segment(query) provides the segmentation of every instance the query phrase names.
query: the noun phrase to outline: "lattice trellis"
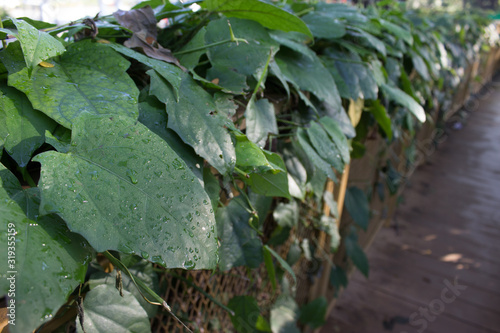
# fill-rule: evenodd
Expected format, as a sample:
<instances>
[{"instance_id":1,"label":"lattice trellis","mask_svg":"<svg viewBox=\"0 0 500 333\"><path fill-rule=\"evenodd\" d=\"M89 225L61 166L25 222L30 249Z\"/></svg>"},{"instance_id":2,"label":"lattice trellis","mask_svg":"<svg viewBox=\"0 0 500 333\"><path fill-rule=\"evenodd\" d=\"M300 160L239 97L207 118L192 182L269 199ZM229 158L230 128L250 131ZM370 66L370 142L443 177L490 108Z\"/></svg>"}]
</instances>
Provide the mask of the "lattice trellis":
<instances>
[{"instance_id":1,"label":"lattice trellis","mask_svg":"<svg viewBox=\"0 0 500 333\"><path fill-rule=\"evenodd\" d=\"M226 305L233 296L246 295L254 296L263 312L268 312L279 294L279 290L273 291L264 264L257 269L250 270L245 267L234 268L227 272L171 270L166 271L161 278L160 284L165 291L162 296L172 308L174 313L181 318L188 327L195 332L234 332L229 313L204 294L207 294ZM293 238L300 242L305 238L319 240L317 246L325 253L316 253L315 258L321 258L317 261L309 261L302 257L293 267L297 280L295 287L295 298L299 306L325 293L328 283L329 269L325 271L323 257L331 255L325 247L328 242L328 237L322 232L299 223L298 227L293 229L288 241L276 250L286 259ZM158 333L169 332L186 332L185 328L167 312L163 311L152 320L152 331ZM339 207L341 213L343 203L348 174L347 169L342 178L340 186L334 191L333 182L327 185L327 191L335 192ZM329 211L329 207L324 207L325 212Z\"/></svg>"}]
</instances>

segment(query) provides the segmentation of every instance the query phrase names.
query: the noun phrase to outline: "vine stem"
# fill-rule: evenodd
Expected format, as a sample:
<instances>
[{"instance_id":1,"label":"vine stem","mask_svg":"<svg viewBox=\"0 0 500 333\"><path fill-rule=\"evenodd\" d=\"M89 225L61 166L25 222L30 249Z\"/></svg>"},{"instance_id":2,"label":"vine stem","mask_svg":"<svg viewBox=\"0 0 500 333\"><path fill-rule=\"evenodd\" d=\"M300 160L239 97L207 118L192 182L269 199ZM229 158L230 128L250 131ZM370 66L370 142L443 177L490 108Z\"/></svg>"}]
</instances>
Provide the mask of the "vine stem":
<instances>
[{"instance_id":1,"label":"vine stem","mask_svg":"<svg viewBox=\"0 0 500 333\"><path fill-rule=\"evenodd\" d=\"M314 7L310 7L308 8L307 8L299 12L295 13L296 16L300 17L313 11L314 9Z\"/></svg>"},{"instance_id":2,"label":"vine stem","mask_svg":"<svg viewBox=\"0 0 500 333\"><path fill-rule=\"evenodd\" d=\"M271 48L263 71L255 87L251 97L250 100L250 101L254 100L259 88L264 80L266 76L272 55L273 51L272 48Z\"/></svg>"},{"instance_id":3,"label":"vine stem","mask_svg":"<svg viewBox=\"0 0 500 333\"><path fill-rule=\"evenodd\" d=\"M238 45L239 42L243 42L247 44L250 44L247 40L240 38L235 37L234 33L231 26L230 22L228 21L229 30L230 34L230 39L225 40L217 42L186 50L172 53L176 56L190 53L205 50L209 48L229 43L234 42Z\"/></svg>"},{"instance_id":4,"label":"vine stem","mask_svg":"<svg viewBox=\"0 0 500 333\"><path fill-rule=\"evenodd\" d=\"M132 273L128 269L121 261L112 255L108 250L102 253L112 264L129 276L129 277L141 294L142 297L149 303L155 305L162 306L166 310L181 324L191 333L194 332L185 325L173 312L171 308L165 300L164 300L151 289L141 280L138 278L134 277ZM143 290L153 298L156 302L151 301L143 295Z\"/></svg>"}]
</instances>

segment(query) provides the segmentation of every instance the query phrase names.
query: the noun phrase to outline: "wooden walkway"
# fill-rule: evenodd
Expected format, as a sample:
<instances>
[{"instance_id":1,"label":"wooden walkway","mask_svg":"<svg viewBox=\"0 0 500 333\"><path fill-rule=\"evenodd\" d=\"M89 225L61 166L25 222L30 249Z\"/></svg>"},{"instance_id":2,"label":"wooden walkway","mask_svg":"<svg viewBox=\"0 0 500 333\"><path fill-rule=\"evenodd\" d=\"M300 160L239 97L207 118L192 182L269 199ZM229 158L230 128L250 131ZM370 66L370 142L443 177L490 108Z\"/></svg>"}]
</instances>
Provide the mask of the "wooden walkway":
<instances>
[{"instance_id":1,"label":"wooden walkway","mask_svg":"<svg viewBox=\"0 0 500 333\"><path fill-rule=\"evenodd\" d=\"M353 274L346 289L341 295L322 332L360 333L413 332L425 333L500 332L500 84L496 84L481 98L469 104L474 109L461 130L453 132L431 157L427 163L419 168L412 177L404 192L404 204L400 205L393 222L399 228L382 228L367 253L370 264L370 275L368 280L357 271Z\"/></svg>"}]
</instances>

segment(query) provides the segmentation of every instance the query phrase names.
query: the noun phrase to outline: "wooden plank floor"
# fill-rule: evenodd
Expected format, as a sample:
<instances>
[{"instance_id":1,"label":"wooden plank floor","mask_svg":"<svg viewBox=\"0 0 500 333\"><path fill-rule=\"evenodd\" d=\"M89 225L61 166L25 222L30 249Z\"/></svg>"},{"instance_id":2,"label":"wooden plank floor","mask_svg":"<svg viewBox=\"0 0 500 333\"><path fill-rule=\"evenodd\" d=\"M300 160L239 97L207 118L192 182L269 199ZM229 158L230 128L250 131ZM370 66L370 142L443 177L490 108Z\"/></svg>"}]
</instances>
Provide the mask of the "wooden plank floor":
<instances>
[{"instance_id":1,"label":"wooden plank floor","mask_svg":"<svg viewBox=\"0 0 500 333\"><path fill-rule=\"evenodd\" d=\"M404 192L404 203L399 207L393 222L399 228L382 228L367 253L370 264L370 275L367 280L358 272L354 273L347 288L341 295L321 333L337 332L348 333L424 332L451 333L500 332L500 83L491 86L484 96L475 100L474 107L462 129L452 133L430 158L429 162L419 168L411 178Z\"/></svg>"}]
</instances>

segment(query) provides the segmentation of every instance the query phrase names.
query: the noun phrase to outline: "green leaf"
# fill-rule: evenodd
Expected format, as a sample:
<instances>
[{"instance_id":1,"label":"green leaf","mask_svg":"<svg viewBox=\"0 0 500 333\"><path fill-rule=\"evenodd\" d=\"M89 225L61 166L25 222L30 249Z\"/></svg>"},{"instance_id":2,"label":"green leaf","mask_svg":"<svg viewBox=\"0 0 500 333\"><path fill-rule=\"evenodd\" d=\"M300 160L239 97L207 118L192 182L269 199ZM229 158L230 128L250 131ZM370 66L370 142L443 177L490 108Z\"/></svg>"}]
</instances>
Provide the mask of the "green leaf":
<instances>
[{"instance_id":1,"label":"green leaf","mask_svg":"<svg viewBox=\"0 0 500 333\"><path fill-rule=\"evenodd\" d=\"M234 97L233 95L218 92L214 94L214 100L216 107L217 111L222 115L228 118L230 118L234 116L238 107L233 99Z\"/></svg>"},{"instance_id":2,"label":"green leaf","mask_svg":"<svg viewBox=\"0 0 500 333\"><path fill-rule=\"evenodd\" d=\"M327 311L328 303L325 297L321 296L310 302L301 307L299 321L313 328L318 328L325 324L326 320Z\"/></svg>"},{"instance_id":3,"label":"green leaf","mask_svg":"<svg viewBox=\"0 0 500 333\"><path fill-rule=\"evenodd\" d=\"M249 194L249 198L252 205L258 216L259 220L259 222L257 228L260 228L259 229L263 226L267 216L270 211L272 203L273 203L273 198L254 193L254 192L250 191Z\"/></svg>"},{"instance_id":4,"label":"green leaf","mask_svg":"<svg viewBox=\"0 0 500 333\"><path fill-rule=\"evenodd\" d=\"M369 216L370 212L369 203L367 197L363 191L357 187L353 186L347 189L345 199L345 206L347 210L357 225L366 230L368 226L369 220Z\"/></svg>"},{"instance_id":5,"label":"green leaf","mask_svg":"<svg viewBox=\"0 0 500 333\"><path fill-rule=\"evenodd\" d=\"M30 160L33 153L45 142L45 130L53 131L57 125L56 123L42 113L33 109L26 96L17 90L0 83L0 137L5 138L5 148L7 152L17 163L21 167L25 167Z\"/></svg>"},{"instance_id":6,"label":"green leaf","mask_svg":"<svg viewBox=\"0 0 500 333\"><path fill-rule=\"evenodd\" d=\"M25 61L29 73L41 62L58 55L64 53L65 49L62 43L47 33L40 31L25 21L12 18L11 20L17 28L17 31L8 31L16 36L20 43L22 48ZM0 29L0 31L4 31L7 29Z\"/></svg>"},{"instance_id":7,"label":"green leaf","mask_svg":"<svg viewBox=\"0 0 500 333\"><path fill-rule=\"evenodd\" d=\"M222 89L223 92L235 94L244 94L247 89L249 88L246 82L247 78L246 76L235 71L230 67L215 66L207 70L206 80L210 82L219 82L218 84Z\"/></svg>"},{"instance_id":8,"label":"green leaf","mask_svg":"<svg viewBox=\"0 0 500 333\"><path fill-rule=\"evenodd\" d=\"M348 278L346 272L341 268L337 266L338 267L333 266L330 272L329 282L330 280L330 285L335 288L335 293L337 294L341 287L346 287L348 283Z\"/></svg>"},{"instance_id":9,"label":"green leaf","mask_svg":"<svg viewBox=\"0 0 500 333\"><path fill-rule=\"evenodd\" d=\"M274 105L267 99L261 99L255 102L252 97L247 105L245 113L246 123L246 134L249 139L254 142L260 147L264 146L270 133L274 134L278 134Z\"/></svg>"},{"instance_id":10,"label":"green leaf","mask_svg":"<svg viewBox=\"0 0 500 333\"><path fill-rule=\"evenodd\" d=\"M132 294L125 290L123 292L123 298L115 287L107 284L103 284L95 287L87 293L83 303L84 315L84 331L79 322L76 323L77 333L123 332L121 333L151 332L149 320L146 312Z\"/></svg>"},{"instance_id":11,"label":"green leaf","mask_svg":"<svg viewBox=\"0 0 500 333\"><path fill-rule=\"evenodd\" d=\"M313 93L319 99L327 103L332 107L337 109L341 109L341 101L334 81L331 75L317 56L312 59L304 54L285 49L277 53L276 62L285 78L290 82L301 89Z\"/></svg>"},{"instance_id":12,"label":"green leaf","mask_svg":"<svg viewBox=\"0 0 500 333\"><path fill-rule=\"evenodd\" d=\"M276 277L276 273L274 265L272 258L272 255L264 246L263 251L263 256L266 269L268 275L268 279L270 280L273 292L276 290L277 286Z\"/></svg>"},{"instance_id":13,"label":"green leaf","mask_svg":"<svg viewBox=\"0 0 500 333\"><path fill-rule=\"evenodd\" d=\"M282 267L284 269L291 275L295 285L297 282L296 276L295 273L288 263L277 253L271 248L268 245L264 245L264 248L268 251L275 257Z\"/></svg>"},{"instance_id":14,"label":"green leaf","mask_svg":"<svg viewBox=\"0 0 500 333\"><path fill-rule=\"evenodd\" d=\"M307 25L315 37L318 38L334 39L343 37L346 33L345 24L336 18L332 17L329 12L316 11L303 15L302 19Z\"/></svg>"},{"instance_id":15,"label":"green leaf","mask_svg":"<svg viewBox=\"0 0 500 333\"><path fill-rule=\"evenodd\" d=\"M286 171L286 167L283 161L279 155L265 151L263 151L268 161L273 167L274 170L270 170L263 173L251 173L247 182L251 187L252 191L258 194L275 197L282 197L290 199L290 195L288 185L288 179Z\"/></svg>"},{"instance_id":16,"label":"green leaf","mask_svg":"<svg viewBox=\"0 0 500 333\"><path fill-rule=\"evenodd\" d=\"M312 59L316 56L315 52L310 48L306 45L309 40L304 35L297 33L292 33L288 32L288 33L281 31L271 31L270 34L271 38L280 44L289 48L297 52L302 53Z\"/></svg>"},{"instance_id":17,"label":"green leaf","mask_svg":"<svg viewBox=\"0 0 500 333\"><path fill-rule=\"evenodd\" d=\"M202 171L203 159L198 156L191 147L185 144L173 130L167 128L167 121L168 119L164 104L160 103L154 96L150 96L144 100L146 101L139 103L139 121L146 126L150 130L166 141L169 146L182 158L192 172L196 175L198 179L202 179Z\"/></svg>"},{"instance_id":18,"label":"green leaf","mask_svg":"<svg viewBox=\"0 0 500 333\"><path fill-rule=\"evenodd\" d=\"M357 235L355 229L351 229L350 234L346 237L344 237L345 247L347 256L351 259L355 266L360 270L362 274L368 277L369 271L369 265L368 260L365 254L362 249L359 245Z\"/></svg>"},{"instance_id":19,"label":"green leaf","mask_svg":"<svg viewBox=\"0 0 500 333\"><path fill-rule=\"evenodd\" d=\"M277 246L285 244L290 237L291 229L290 227L285 227L277 226L273 231L267 243L268 245Z\"/></svg>"},{"instance_id":20,"label":"green leaf","mask_svg":"<svg viewBox=\"0 0 500 333\"><path fill-rule=\"evenodd\" d=\"M41 30L53 27L56 27L56 24L46 22L32 19L27 17L18 17L17 20L21 20L29 24L35 28ZM3 20L3 26L7 28L14 27L15 27L14 22L13 24L12 19L8 18Z\"/></svg>"},{"instance_id":21,"label":"green leaf","mask_svg":"<svg viewBox=\"0 0 500 333\"><path fill-rule=\"evenodd\" d=\"M147 285L152 290L157 293L159 293L159 287L158 276L154 269L152 264L144 260L142 260L127 268L133 275L135 279L139 279ZM123 289L131 293L137 300L142 307L146 312L149 318L153 318L156 314L159 308L158 305L150 304L144 299L136 286L127 274L123 273L122 272L121 277L123 285ZM115 269L110 273L106 273L102 271L97 272L91 275L88 281L88 285L91 290L100 285L107 284L115 287L116 283L117 269Z\"/></svg>"},{"instance_id":22,"label":"green leaf","mask_svg":"<svg viewBox=\"0 0 500 333\"><path fill-rule=\"evenodd\" d=\"M286 149L283 151L283 155L288 174L289 192L291 196L302 200L304 199L306 190L305 187L307 180L307 173L306 169L302 163L296 155L295 157L290 150Z\"/></svg>"},{"instance_id":23,"label":"green leaf","mask_svg":"<svg viewBox=\"0 0 500 333\"><path fill-rule=\"evenodd\" d=\"M379 18L378 20L382 27L389 31L390 33L399 38L404 40L404 41L410 45L414 44L413 43L413 37L410 31L407 30L389 21Z\"/></svg>"},{"instance_id":24,"label":"green leaf","mask_svg":"<svg viewBox=\"0 0 500 333\"><path fill-rule=\"evenodd\" d=\"M184 72L179 92L179 101L176 102L172 92L167 83L158 75L151 74L151 82L150 93L154 95L162 102L166 104L166 108L168 115L168 127L177 133L182 140L187 144L193 147L197 154L205 159L223 175L231 173L234 167L236 159L235 152L230 136L225 126L227 119L224 115L218 114L216 106L212 98L209 93L199 86L196 83L189 75Z\"/></svg>"},{"instance_id":25,"label":"green leaf","mask_svg":"<svg viewBox=\"0 0 500 333\"><path fill-rule=\"evenodd\" d=\"M368 69L358 54L351 52L339 52L328 48L327 55L322 58L326 66L333 74L336 72L340 74L340 78L337 75L336 79L342 79L347 90L348 95L342 95L342 97L357 100L358 98L375 100L378 96L378 86L372 74Z\"/></svg>"},{"instance_id":26,"label":"green leaf","mask_svg":"<svg viewBox=\"0 0 500 333\"><path fill-rule=\"evenodd\" d=\"M388 78L395 84L398 84L399 80L399 79L404 71L401 67L402 65L399 60L392 57L387 57L385 64L386 69L388 74Z\"/></svg>"},{"instance_id":27,"label":"green leaf","mask_svg":"<svg viewBox=\"0 0 500 333\"><path fill-rule=\"evenodd\" d=\"M352 143L352 151L351 155L353 159L358 159L363 157L366 151L366 146L362 143L356 140L353 140Z\"/></svg>"},{"instance_id":28,"label":"green leaf","mask_svg":"<svg viewBox=\"0 0 500 333\"><path fill-rule=\"evenodd\" d=\"M206 27L202 27L190 41L179 50L180 55L176 55L180 63L189 70L192 70L198 65L200 56L206 53L208 51L205 47L205 41ZM197 50L192 52L182 53L191 50Z\"/></svg>"},{"instance_id":29,"label":"green leaf","mask_svg":"<svg viewBox=\"0 0 500 333\"><path fill-rule=\"evenodd\" d=\"M388 139L391 140L393 135L392 130L391 120L389 117L385 108L380 102L379 100L375 100L370 107L369 110L372 114L379 125L385 133Z\"/></svg>"},{"instance_id":30,"label":"green leaf","mask_svg":"<svg viewBox=\"0 0 500 333\"><path fill-rule=\"evenodd\" d=\"M66 142L55 136L50 132L46 130L45 135L45 142L53 147L59 152L63 153L67 153L69 151L70 147L70 141ZM67 129L63 127L59 127L65 129Z\"/></svg>"},{"instance_id":31,"label":"green leaf","mask_svg":"<svg viewBox=\"0 0 500 333\"><path fill-rule=\"evenodd\" d=\"M183 71L178 67L172 64L156 59L151 58L135 51L122 45L113 43L103 44L112 48L116 51L126 56L134 59L153 69L166 80L172 87L177 101L178 99L181 81Z\"/></svg>"},{"instance_id":32,"label":"green leaf","mask_svg":"<svg viewBox=\"0 0 500 333\"><path fill-rule=\"evenodd\" d=\"M335 181L338 179L332 169L331 165L324 160L322 158L314 149L311 145L308 137L304 129L299 128L297 132L297 136L299 145L305 152L315 167L331 179Z\"/></svg>"},{"instance_id":33,"label":"green leaf","mask_svg":"<svg viewBox=\"0 0 500 333\"><path fill-rule=\"evenodd\" d=\"M359 9L357 7L343 3L334 3L318 2L315 7L315 11L323 13L325 15L327 15L333 19L341 19L346 21L349 23L357 23L354 25L364 25L362 24L368 21L367 17L360 13Z\"/></svg>"},{"instance_id":34,"label":"green leaf","mask_svg":"<svg viewBox=\"0 0 500 333\"><path fill-rule=\"evenodd\" d=\"M269 33L260 25L253 21L231 18L229 21L233 32L236 37L245 39L248 43L240 42L233 42L211 47L207 50L207 55L214 69L216 69L220 80L219 85L226 87L225 78L220 75L225 71L230 71L234 73L232 77L228 76L233 84L238 81L234 74L239 74L240 80L245 76L252 76L262 72L266 65L270 53L274 54L278 50L279 46L269 35ZM206 27L207 31L205 35L205 44L219 43L230 40L231 37L227 18L222 18L211 22ZM212 74L211 79L217 78Z\"/></svg>"},{"instance_id":35,"label":"green leaf","mask_svg":"<svg viewBox=\"0 0 500 333\"><path fill-rule=\"evenodd\" d=\"M65 219L70 229L83 235L96 251L116 250L126 253L135 253L151 261L170 268L179 267L188 269L197 268L211 268L215 266L217 249L214 217L208 196L200 183L179 156L159 137L142 124L128 117L84 115L76 119L73 127L71 148L68 154L47 152L37 156L36 160L42 163L40 186L42 190L41 213L55 212Z\"/></svg>"},{"instance_id":36,"label":"green leaf","mask_svg":"<svg viewBox=\"0 0 500 333\"><path fill-rule=\"evenodd\" d=\"M294 15L282 9L271 4L256 0L206 0L204 3L209 11L217 11L222 13L228 17L235 17L245 19L253 20L265 27L273 30L294 31L300 32L311 37L313 37L309 29L301 19Z\"/></svg>"},{"instance_id":37,"label":"green leaf","mask_svg":"<svg viewBox=\"0 0 500 333\"><path fill-rule=\"evenodd\" d=\"M138 91L135 84L126 72L130 63L103 44L83 41L69 45L67 51L59 58L50 61L55 67L47 68L39 66L34 69L30 80L26 68L13 74L9 68L9 84L25 93L35 109L40 110L65 127L70 128L74 119L84 113L126 115L136 120L138 114L137 105Z\"/></svg>"},{"instance_id":38,"label":"green leaf","mask_svg":"<svg viewBox=\"0 0 500 333\"><path fill-rule=\"evenodd\" d=\"M286 92L288 98L290 98L290 89L287 80L281 71L281 70L277 64L273 58L269 64L269 73L274 76L279 80Z\"/></svg>"},{"instance_id":39,"label":"green leaf","mask_svg":"<svg viewBox=\"0 0 500 333\"><path fill-rule=\"evenodd\" d=\"M408 109L420 122L424 123L426 119L426 115L424 110L422 106L418 103L410 96L397 87L394 87L384 83L381 87L382 89L389 99L395 102Z\"/></svg>"},{"instance_id":40,"label":"green leaf","mask_svg":"<svg viewBox=\"0 0 500 333\"><path fill-rule=\"evenodd\" d=\"M203 179L205 191L206 191L210 199L212 205L212 209L216 212L218 208L221 188L220 187L219 180L212 173L210 169L211 168L204 168L203 171Z\"/></svg>"},{"instance_id":41,"label":"green leaf","mask_svg":"<svg viewBox=\"0 0 500 333\"><path fill-rule=\"evenodd\" d=\"M240 333L269 332L271 332L269 325L265 318L260 313L260 309L255 298L248 296L235 296L228 302L228 307L234 311L235 315L230 317L236 331Z\"/></svg>"},{"instance_id":42,"label":"green leaf","mask_svg":"<svg viewBox=\"0 0 500 333\"><path fill-rule=\"evenodd\" d=\"M144 0L146 1L141 1L141 2L132 7L132 9L138 9L149 5L150 6L158 11L158 7L160 7L162 11L168 10L169 11L181 9L181 7L176 6L170 3L170 1L160 0Z\"/></svg>"},{"instance_id":43,"label":"green leaf","mask_svg":"<svg viewBox=\"0 0 500 333\"><path fill-rule=\"evenodd\" d=\"M431 79L427 66L424 61L422 57L415 52L412 52L411 55L412 62L415 69L420 76L426 81L430 81Z\"/></svg>"},{"instance_id":44,"label":"green leaf","mask_svg":"<svg viewBox=\"0 0 500 333\"><path fill-rule=\"evenodd\" d=\"M18 181L12 173L0 164L0 215L2 219L0 226L0 233L3 237L0 242L5 258L0 264L0 295L9 294L10 290L10 284L8 279L15 275L15 296L11 295L11 299L15 300L16 316L16 325L9 326L10 332L15 333L31 332L41 324L54 316L61 305L65 303L68 296L78 285L84 281L87 265L91 255L90 248L85 240L79 235L69 232L63 221L56 216L38 217L38 208L40 200L40 194L38 188L22 189ZM13 250L15 254L15 263L7 261L7 250Z\"/></svg>"},{"instance_id":45,"label":"green leaf","mask_svg":"<svg viewBox=\"0 0 500 333\"><path fill-rule=\"evenodd\" d=\"M320 156L328 163L333 167L339 171L343 173L344 166L343 161L340 155L340 151L325 130L316 122L311 122L310 126L307 130L308 136L312 145L315 149L319 156Z\"/></svg>"},{"instance_id":46,"label":"green leaf","mask_svg":"<svg viewBox=\"0 0 500 333\"><path fill-rule=\"evenodd\" d=\"M329 117L322 117L319 121L328 134L331 139L335 144L341 157L344 164L350 164L350 147L346 137L342 130L341 125L340 127L339 122ZM344 170L338 170L342 172Z\"/></svg>"},{"instance_id":47,"label":"green leaf","mask_svg":"<svg viewBox=\"0 0 500 333\"><path fill-rule=\"evenodd\" d=\"M325 110L327 115L331 118L335 120L344 134L348 138L353 138L356 136L356 132L348 115L344 108L336 109L330 108L325 104Z\"/></svg>"},{"instance_id":48,"label":"green leaf","mask_svg":"<svg viewBox=\"0 0 500 333\"><path fill-rule=\"evenodd\" d=\"M264 150L251 141L244 135L235 135L236 140L235 144L236 160L236 164L239 169L247 173L260 173L265 172L271 170L276 173L280 171L286 171L283 168L277 169L271 165L267 158Z\"/></svg>"},{"instance_id":49,"label":"green leaf","mask_svg":"<svg viewBox=\"0 0 500 333\"><path fill-rule=\"evenodd\" d=\"M250 215L248 206L238 197L231 201L226 207L220 207L217 211L216 217L217 225L220 241L219 255L220 259L219 268L225 272L231 268L244 265L250 268L256 268L263 262L262 249L262 243L255 230L249 224Z\"/></svg>"},{"instance_id":50,"label":"green leaf","mask_svg":"<svg viewBox=\"0 0 500 333\"><path fill-rule=\"evenodd\" d=\"M372 74L374 79L378 86L379 86L387 82L387 73L382 63L379 59L373 58L369 63L368 68L369 66L370 71Z\"/></svg>"},{"instance_id":51,"label":"green leaf","mask_svg":"<svg viewBox=\"0 0 500 333\"><path fill-rule=\"evenodd\" d=\"M288 295L280 295L278 299L273 306L271 310L271 317L270 321L271 327L273 333L301 333L297 326L296 322L299 316L299 310L294 298Z\"/></svg>"},{"instance_id":52,"label":"green leaf","mask_svg":"<svg viewBox=\"0 0 500 333\"><path fill-rule=\"evenodd\" d=\"M349 27L353 30L348 32L350 34L361 39L364 43L365 44L371 47L377 51L385 57L387 52L386 49L384 42L379 39L371 34L362 29L355 27Z\"/></svg>"},{"instance_id":53,"label":"green leaf","mask_svg":"<svg viewBox=\"0 0 500 333\"><path fill-rule=\"evenodd\" d=\"M0 53L0 67L2 74L7 70L9 74L12 74L20 71L26 68L21 46L19 42L15 41L16 42L9 43L9 48L3 49Z\"/></svg>"}]
</instances>

